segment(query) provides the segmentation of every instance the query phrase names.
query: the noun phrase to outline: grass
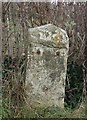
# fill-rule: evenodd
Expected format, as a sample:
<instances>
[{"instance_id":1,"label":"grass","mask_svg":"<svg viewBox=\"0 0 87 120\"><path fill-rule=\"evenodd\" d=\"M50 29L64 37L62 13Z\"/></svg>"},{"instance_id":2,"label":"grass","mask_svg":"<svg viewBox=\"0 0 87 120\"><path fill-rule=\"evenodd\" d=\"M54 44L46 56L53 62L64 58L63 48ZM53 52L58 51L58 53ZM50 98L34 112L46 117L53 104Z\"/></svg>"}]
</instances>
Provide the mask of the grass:
<instances>
[{"instance_id":1,"label":"grass","mask_svg":"<svg viewBox=\"0 0 87 120\"><path fill-rule=\"evenodd\" d=\"M51 106L53 107L44 108L40 108L28 110L26 108L25 113L27 115L24 115L28 118L85 118L85 113L84 108L81 107L77 109L73 109L75 110L69 108L61 109L58 107L57 107Z\"/></svg>"},{"instance_id":2,"label":"grass","mask_svg":"<svg viewBox=\"0 0 87 120\"><path fill-rule=\"evenodd\" d=\"M83 106L80 106L79 108L72 110L74 109L67 108L61 109L58 107L53 106L45 108L39 108L41 107L35 108L33 108L31 109L25 106L24 106L22 110L23 116L22 114L22 118L29 118L27 119L32 118L85 118L85 111ZM1 107L0 112L1 115L2 113L3 118L9 118L10 114L9 116L10 112L5 108ZM1 106L1 102L0 104Z\"/></svg>"}]
</instances>

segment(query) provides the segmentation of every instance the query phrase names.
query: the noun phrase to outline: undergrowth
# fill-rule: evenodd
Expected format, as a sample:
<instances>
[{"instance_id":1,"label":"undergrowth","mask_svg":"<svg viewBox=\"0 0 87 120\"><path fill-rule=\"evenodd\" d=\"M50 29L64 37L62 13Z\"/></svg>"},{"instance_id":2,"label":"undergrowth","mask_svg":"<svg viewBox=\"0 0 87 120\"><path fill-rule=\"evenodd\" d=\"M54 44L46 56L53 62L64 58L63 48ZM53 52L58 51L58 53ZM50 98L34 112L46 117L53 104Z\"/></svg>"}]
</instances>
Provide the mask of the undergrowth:
<instances>
[{"instance_id":1,"label":"undergrowth","mask_svg":"<svg viewBox=\"0 0 87 120\"><path fill-rule=\"evenodd\" d=\"M60 109L61 108L53 106L49 107L45 107L41 108L40 107L36 108L29 108L29 107L25 105L22 109L22 113L23 113L21 118L29 118L27 119L34 118L85 118L85 110L83 105L82 105L78 108L73 109L69 108L68 107L63 109L64 108ZM11 116L12 119L12 116L10 114L10 109L9 111L6 107L5 109L3 105L0 110L0 114L2 114L2 117L5 118L9 118Z\"/></svg>"},{"instance_id":2,"label":"undergrowth","mask_svg":"<svg viewBox=\"0 0 87 120\"><path fill-rule=\"evenodd\" d=\"M34 108L30 110L25 108L24 107L25 116L28 118L85 118L85 113L83 109L83 108L74 109L68 108L60 109L59 107L51 106L52 107L42 108L38 108L34 109Z\"/></svg>"}]
</instances>

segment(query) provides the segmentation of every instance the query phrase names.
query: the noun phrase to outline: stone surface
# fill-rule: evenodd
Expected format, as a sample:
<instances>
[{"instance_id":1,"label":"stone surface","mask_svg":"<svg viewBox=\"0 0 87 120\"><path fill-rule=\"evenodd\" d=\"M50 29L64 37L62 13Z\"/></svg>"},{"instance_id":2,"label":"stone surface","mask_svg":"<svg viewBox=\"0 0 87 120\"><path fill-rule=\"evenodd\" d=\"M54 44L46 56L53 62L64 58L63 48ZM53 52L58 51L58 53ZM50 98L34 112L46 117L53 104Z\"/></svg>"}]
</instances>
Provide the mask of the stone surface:
<instances>
[{"instance_id":1,"label":"stone surface","mask_svg":"<svg viewBox=\"0 0 87 120\"><path fill-rule=\"evenodd\" d=\"M29 57L27 72L27 76L26 85L28 97L28 102L34 106L39 107L37 106L41 107L46 106L46 107L51 106L58 106L62 108L64 107L64 103L65 87L65 82L67 66L67 61L69 45L69 40L66 32L63 30L51 24L47 24L47 25L42 26L29 29L30 37Z\"/></svg>"}]
</instances>

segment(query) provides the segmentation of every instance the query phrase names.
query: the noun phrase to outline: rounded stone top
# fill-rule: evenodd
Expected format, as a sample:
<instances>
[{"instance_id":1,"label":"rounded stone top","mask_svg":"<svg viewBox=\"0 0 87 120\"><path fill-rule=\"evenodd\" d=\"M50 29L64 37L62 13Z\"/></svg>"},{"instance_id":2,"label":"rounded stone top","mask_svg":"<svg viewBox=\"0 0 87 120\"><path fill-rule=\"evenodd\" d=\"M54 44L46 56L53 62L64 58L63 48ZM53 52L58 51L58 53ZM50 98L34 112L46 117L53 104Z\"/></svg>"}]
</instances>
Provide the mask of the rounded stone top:
<instances>
[{"instance_id":1,"label":"rounded stone top","mask_svg":"<svg viewBox=\"0 0 87 120\"><path fill-rule=\"evenodd\" d=\"M44 46L45 42L48 46L52 47L65 48L67 48L68 50L69 46L69 41L66 31L52 24L45 24L47 25L38 26L40 27L30 28L29 30L29 34L31 39L31 43L32 42L40 44L43 44ZM33 38L33 42L32 40Z\"/></svg>"}]
</instances>

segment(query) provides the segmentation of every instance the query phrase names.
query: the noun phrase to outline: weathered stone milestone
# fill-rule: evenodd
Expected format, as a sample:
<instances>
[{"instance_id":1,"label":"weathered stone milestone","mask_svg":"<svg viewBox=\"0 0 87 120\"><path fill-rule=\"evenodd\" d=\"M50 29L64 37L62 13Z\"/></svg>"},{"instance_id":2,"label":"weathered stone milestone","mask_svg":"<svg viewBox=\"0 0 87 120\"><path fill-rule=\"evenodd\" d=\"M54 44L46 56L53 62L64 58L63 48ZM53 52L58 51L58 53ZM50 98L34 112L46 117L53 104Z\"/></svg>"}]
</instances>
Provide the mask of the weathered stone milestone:
<instances>
[{"instance_id":1,"label":"weathered stone milestone","mask_svg":"<svg viewBox=\"0 0 87 120\"><path fill-rule=\"evenodd\" d=\"M28 61L27 76L26 87L27 85L27 93L29 97L28 100L32 105L37 107L49 106L58 106L62 108L64 107L65 86L66 73L67 69L67 62L69 46L69 40L66 32L60 28L57 27L51 24L47 24L42 26L29 29L30 40L29 55Z\"/></svg>"}]
</instances>

